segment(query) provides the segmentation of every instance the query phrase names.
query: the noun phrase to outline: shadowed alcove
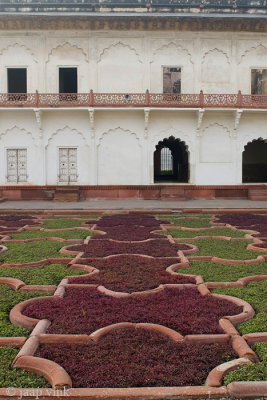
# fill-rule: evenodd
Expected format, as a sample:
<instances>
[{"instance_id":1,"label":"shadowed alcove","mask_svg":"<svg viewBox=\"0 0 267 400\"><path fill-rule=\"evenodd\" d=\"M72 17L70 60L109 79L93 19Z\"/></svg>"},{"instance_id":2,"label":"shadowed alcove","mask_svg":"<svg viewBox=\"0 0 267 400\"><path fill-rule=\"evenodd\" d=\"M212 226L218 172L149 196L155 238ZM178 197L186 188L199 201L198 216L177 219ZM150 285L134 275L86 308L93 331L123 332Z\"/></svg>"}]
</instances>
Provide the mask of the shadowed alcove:
<instances>
[{"instance_id":1,"label":"shadowed alcove","mask_svg":"<svg viewBox=\"0 0 267 400\"><path fill-rule=\"evenodd\" d=\"M242 156L242 175L243 183L262 183L267 182L267 140L264 140L261 138L248 143L245 147Z\"/></svg>"},{"instance_id":2,"label":"shadowed alcove","mask_svg":"<svg viewBox=\"0 0 267 400\"><path fill-rule=\"evenodd\" d=\"M156 145L156 149L154 153L154 182L176 182L187 183L189 178L188 158L188 154L187 147L184 142L179 139L175 139L172 135L168 138L165 138Z\"/></svg>"}]
</instances>

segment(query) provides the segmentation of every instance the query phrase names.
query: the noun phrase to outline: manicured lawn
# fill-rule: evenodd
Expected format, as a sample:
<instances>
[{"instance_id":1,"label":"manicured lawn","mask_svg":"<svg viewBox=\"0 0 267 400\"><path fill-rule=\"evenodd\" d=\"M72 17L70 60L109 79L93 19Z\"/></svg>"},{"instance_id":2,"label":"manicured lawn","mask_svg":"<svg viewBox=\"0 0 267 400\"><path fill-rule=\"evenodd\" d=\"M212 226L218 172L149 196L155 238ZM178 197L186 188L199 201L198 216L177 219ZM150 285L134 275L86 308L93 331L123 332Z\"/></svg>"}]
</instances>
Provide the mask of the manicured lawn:
<instances>
[{"instance_id":1,"label":"manicured lawn","mask_svg":"<svg viewBox=\"0 0 267 400\"><path fill-rule=\"evenodd\" d=\"M259 282L252 282L247 286L243 288L234 288L236 289L228 288L230 289L220 288L214 290L215 293L224 294L232 296L238 297L248 302L253 308L256 314L252 319L243 323L238 326L238 331L243 335L248 333L259 332L267 332L267 323L266 325L267 317L267 281L261 281Z\"/></svg>"},{"instance_id":2,"label":"manicured lawn","mask_svg":"<svg viewBox=\"0 0 267 400\"><path fill-rule=\"evenodd\" d=\"M232 371L224 377L224 384L226 385L232 382L237 381L267 381L267 343L257 343L251 347L257 354L260 361L259 363L241 366L237 369Z\"/></svg>"},{"instance_id":3,"label":"manicured lawn","mask_svg":"<svg viewBox=\"0 0 267 400\"><path fill-rule=\"evenodd\" d=\"M16 278L22 280L25 284L30 285L58 285L62 279L66 276L71 276L82 275L86 272L79 270L71 269L62 264L53 264L36 267L22 267L18 268L12 267L0 267L0 277L9 277Z\"/></svg>"},{"instance_id":4,"label":"manicured lawn","mask_svg":"<svg viewBox=\"0 0 267 400\"><path fill-rule=\"evenodd\" d=\"M213 229L205 231L192 231L184 230L170 229L166 232L163 233L166 234L170 235L174 238L180 238L178 237L185 238L192 238L198 236L217 236L238 237L244 237L245 233L244 232L234 231L228 228L216 228L218 229Z\"/></svg>"},{"instance_id":5,"label":"manicured lawn","mask_svg":"<svg viewBox=\"0 0 267 400\"><path fill-rule=\"evenodd\" d=\"M43 225L40 227L47 229L60 229L76 227L80 227L84 221L80 220L81 221L77 220L68 218L56 218L52 220L45 220Z\"/></svg>"},{"instance_id":6,"label":"manicured lawn","mask_svg":"<svg viewBox=\"0 0 267 400\"><path fill-rule=\"evenodd\" d=\"M235 281L246 276L261 275L267 274L267 262L265 262L254 264L247 264L229 265L219 264L208 261L195 261L191 260L190 263L191 267L176 270L178 273L189 274L201 275L205 282L228 282Z\"/></svg>"},{"instance_id":7,"label":"manicured lawn","mask_svg":"<svg viewBox=\"0 0 267 400\"><path fill-rule=\"evenodd\" d=\"M215 256L221 258L229 259L242 260L255 259L259 255L261 255L265 253L249 250L246 249L247 245L248 244L253 242L251 240L235 241L230 241L218 239L203 239L205 238L195 241L191 241L189 240L185 243L191 243L197 246L199 249L199 251L193 255L197 256Z\"/></svg>"},{"instance_id":8,"label":"manicured lawn","mask_svg":"<svg viewBox=\"0 0 267 400\"><path fill-rule=\"evenodd\" d=\"M8 250L0 255L0 262L5 263L12 264L32 262L41 260L47 258L60 258L64 257L73 258L73 256L65 254L60 253L59 251L64 245L64 243L56 241L33 241L35 242L21 243L7 243Z\"/></svg>"},{"instance_id":9,"label":"manicured lawn","mask_svg":"<svg viewBox=\"0 0 267 400\"><path fill-rule=\"evenodd\" d=\"M210 223L210 218L202 217L204 218L194 219L189 219L181 217L182 218L171 217L165 218L167 217L161 217L161 219L168 221L173 222L174 225L177 226L187 227L194 228L211 227L212 225Z\"/></svg>"},{"instance_id":10,"label":"manicured lawn","mask_svg":"<svg viewBox=\"0 0 267 400\"><path fill-rule=\"evenodd\" d=\"M8 347L0 347L0 357L1 361L0 366L0 387L3 388L46 388L50 387L49 383L42 377L26 371L19 369L15 368L11 368L12 361L18 353L19 349Z\"/></svg>"},{"instance_id":11,"label":"manicured lawn","mask_svg":"<svg viewBox=\"0 0 267 400\"><path fill-rule=\"evenodd\" d=\"M47 296L48 294L41 292L34 292L28 293L16 291L13 290L6 285L0 283L0 336L4 337L21 336L28 336L29 330L23 328L15 325L11 324L9 320L9 313L12 308L17 304L25 300L36 297L43 296Z\"/></svg>"},{"instance_id":12,"label":"manicured lawn","mask_svg":"<svg viewBox=\"0 0 267 400\"><path fill-rule=\"evenodd\" d=\"M53 237L61 238L66 239L84 239L88 236L90 236L94 235L93 233L87 230L83 229L78 229L80 230L71 230L50 232L46 232L37 230L28 230L18 233L9 235L11 239L21 240L34 238Z\"/></svg>"}]
</instances>

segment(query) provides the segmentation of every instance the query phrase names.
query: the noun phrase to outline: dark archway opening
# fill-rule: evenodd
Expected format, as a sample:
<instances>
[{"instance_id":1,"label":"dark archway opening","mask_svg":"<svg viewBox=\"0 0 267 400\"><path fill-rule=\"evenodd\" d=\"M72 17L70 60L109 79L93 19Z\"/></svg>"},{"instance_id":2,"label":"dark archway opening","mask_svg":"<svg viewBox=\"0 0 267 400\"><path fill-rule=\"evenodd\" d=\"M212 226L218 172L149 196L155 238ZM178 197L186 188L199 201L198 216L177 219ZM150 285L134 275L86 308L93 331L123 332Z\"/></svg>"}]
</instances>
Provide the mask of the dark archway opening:
<instances>
[{"instance_id":1,"label":"dark archway opening","mask_svg":"<svg viewBox=\"0 0 267 400\"><path fill-rule=\"evenodd\" d=\"M257 139L259 140L254 140L246 145L242 155L242 179L243 183L267 183L267 142L262 139Z\"/></svg>"},{"instance_id":2,"label":"dark archway opening","mask_svg":"<svg viewBox=\"0 0 267 400\"><path fill-rule=\"evenodd\" d=\"M154 153L154 182L174 182L187 183L189 178L188 155L187 147L184 142L172 136L161 141L156 145L156 149Z\"/></svg>"}]
</instances>

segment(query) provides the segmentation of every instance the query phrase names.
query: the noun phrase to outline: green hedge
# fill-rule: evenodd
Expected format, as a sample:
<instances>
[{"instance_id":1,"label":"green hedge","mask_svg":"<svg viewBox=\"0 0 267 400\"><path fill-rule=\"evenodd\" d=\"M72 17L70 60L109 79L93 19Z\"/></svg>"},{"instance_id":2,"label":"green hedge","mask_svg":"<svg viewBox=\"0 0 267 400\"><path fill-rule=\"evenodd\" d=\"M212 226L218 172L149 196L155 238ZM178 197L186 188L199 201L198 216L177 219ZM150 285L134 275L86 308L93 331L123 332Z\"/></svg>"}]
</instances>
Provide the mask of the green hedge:
<instances>
[{"instance_id":1,"label":"green hedge","mask_svg":"<svg viewBox=\"0 0 267 400\"><path fill-rule=\"evenodd\" d=\"M232 382L239 381L267 381L267 343L256 343L252 348L257 354L259 358L260 362L253 364L240 366L238 369L232 371L224 377L224 384L227 385Z\"/></svg>"},{"instance_id":2,"label":"green hedge","mask_svg":"<svg viewBox=\"0 0 267 400\"><path fill-rule=\"evenodd\" d=\"M267 281L252 282L247 286L243 288L228 288L230 289L220 288L213 291L219 294L224 294L237 297L242 299L249 303L253 308L255 312L254 318L243 323L238 326L238 331L243 335L248 333L263 332L267 332L267 323L266 325L267 317Z\"/></svg>"},{"instance_id":3,"label":"green hedge","mask_svg":"<svg viewBox=\"0 0 267 400\"><path fill-rule=\"evenodd\" d=\"M249 276L258 275L262 275L266 274L267 268L267 262L265 262L254 264L249 264L227 265L222 264L214 263L210 261L203 261L197 260L195 261L191 260L190 263L191 267L176 270L176 272L186 274L190 274L201 275L205 282L232 282L244 277Z\"/></svg>"}]
</instances>

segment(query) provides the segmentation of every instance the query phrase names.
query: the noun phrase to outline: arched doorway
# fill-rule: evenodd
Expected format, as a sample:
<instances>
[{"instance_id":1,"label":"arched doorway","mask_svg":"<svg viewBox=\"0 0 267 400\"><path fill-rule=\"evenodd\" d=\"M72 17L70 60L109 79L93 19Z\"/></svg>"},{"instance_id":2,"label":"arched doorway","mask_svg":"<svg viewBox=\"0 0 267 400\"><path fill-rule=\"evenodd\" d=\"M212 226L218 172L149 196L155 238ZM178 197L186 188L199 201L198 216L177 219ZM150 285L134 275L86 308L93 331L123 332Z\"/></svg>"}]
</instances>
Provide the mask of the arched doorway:
<instances>
[{"instance_id":1,"label":"arched doorway","mask_svg":"<svg viewBox=\"0 0 267 400\"><path fill-rule=\"evenodd\" d=\"M262 140L264 139L260 138L251 142L246 145L242 154L242 179L243 183L267 183L267 140Z\"/></svg>"},{"instance_id":2,"label":"arched doorway","mask_svg":"<svg viewBox=\"0 0 267 400\"><path fill-rule=\"evenodd\" d=\"M188 158L188 154L187 147L184 142L171 136L162 140L156 145L156 149L154 153L154 182L174 182L187 183L189 178Z\"/></svg>"}]
</instances>

